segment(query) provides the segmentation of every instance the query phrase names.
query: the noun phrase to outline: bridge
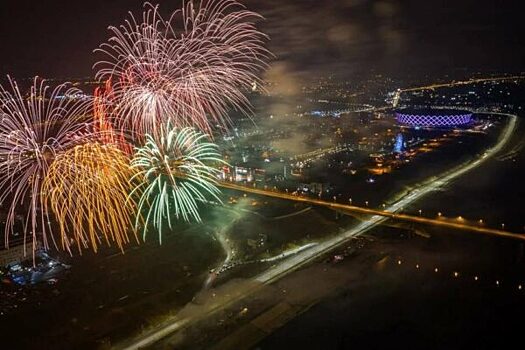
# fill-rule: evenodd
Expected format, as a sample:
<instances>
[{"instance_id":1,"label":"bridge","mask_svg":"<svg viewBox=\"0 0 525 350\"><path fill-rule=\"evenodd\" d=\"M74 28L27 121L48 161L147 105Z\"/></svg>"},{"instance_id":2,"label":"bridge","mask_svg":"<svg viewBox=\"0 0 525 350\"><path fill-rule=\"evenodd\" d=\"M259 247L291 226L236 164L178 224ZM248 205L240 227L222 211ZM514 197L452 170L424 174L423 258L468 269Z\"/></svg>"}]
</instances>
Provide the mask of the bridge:
<instances>
[{"instance_id":1,"label":"bridge","mask_svg":"<svg viewBox=\"0 0 525 350\"><path fill-rule=\"evenodd\" d=\"M514 233L500 229L491 228L479 225L473 225L467 222L454 220L448 220L443 218L435 219L414 215L399 213L401 209L409 205L425 195L438 189L442 188L455 179L477 167L502 150L508 143L516 129L518 119L516 115L501 113L485 112L485 113L502 115L508 117L509 121L500 136L497 143L492 147L487 150L477 159L461 165L439 176L431 178L426 183L419 186L407 195L383 210L375 209L313 198L253 187L243 186L229 182L220 182L218 186L228 189L264 196L288 200L321 206L345 212L360 214L371 215L372 219L380 217L384 218L454 229L464 230L487 235L520 240L525 240L525 235Z\"/></svg>"},{"instance_id":2,"label":"bridge","mask_svg":"<svg viewBox=\"0 0 525 350\"><path fill-rule=\"evenodd\" d=\"M479 225L474 225L465 222L461 219L456 220L443 218L435 219L429 218L386 210L382 210L369 208L329 201L286 193L253 187L244 186L232 183L222 182L218 185L223 188L264 196L309 204L324 207L343 212L385 217L390 219L421 224L461 230L470 231L477 233L500 237L522 240L525 240L525 235L510 232L503 230L486 227Z\"/></svg>"}]
</instances>

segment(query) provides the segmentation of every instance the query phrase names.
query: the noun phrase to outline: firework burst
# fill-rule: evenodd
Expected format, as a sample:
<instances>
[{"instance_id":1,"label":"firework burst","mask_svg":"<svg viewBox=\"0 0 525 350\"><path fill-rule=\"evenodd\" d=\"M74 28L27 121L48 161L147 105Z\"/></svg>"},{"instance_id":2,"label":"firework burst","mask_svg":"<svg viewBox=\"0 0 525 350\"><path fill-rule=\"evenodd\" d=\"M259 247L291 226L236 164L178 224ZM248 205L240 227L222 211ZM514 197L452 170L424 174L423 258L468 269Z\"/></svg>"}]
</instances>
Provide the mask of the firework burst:
<instances>
[{"instance_id":1,"label":"firework burst","mask_svg":"<svg viewBox=\"0 0 525 350\"><path fill-rule=\"evenodd\" d=\"M181 129L171 128L169 123L159 141L147 133L144 147L136 149L131 165L137 172L134 178L138 184L133 191L132 195L138 198L139 212L145 212L144 238L148 225L152 223L159 233L159 240L162 240L162 225L166 220L171 230L173 219L181 219L185 221L201 221L198 202L204 202L209 199L219 201L220 190L216 187L219 170L213 165L223 163L216 144L209 142L206 135L192 128L185 128ZM136 228L140 225L140 221L136 221Z\"/></svg>"},{"instance_id":2,"label":"firework burst","mask_svg":"<svg viewBox=\"0 0 525 350\"><path fill-rule=\"evenodd\" d=\"M35 78L27 96L22 94L16 82L8 76L8 83L6 87L0 85L0 202L10 201L6 222L5 233L6 247L9 243L9 237L12 233L17 217L23 217L20 212L27 212L22 220L25 243L27 234L32 235L33 247L36 248L37 232L42 232L42 242L45 248L49 247L48 234L49 230L49 218L42 209L41 187L50 165L59 153L71 148L92 136L88 130L90 125L86 121L85 113L90 103L79 90L63 84L52 89L47 86L44 80Z\"/></svg>"},{"instance_id":3,"label":"firework burst","mask_svg":"<svg viewBox=\"0 0 525 350\"><path fill-rule=\"evenodd\" d=\"M62 248L69 251L72 241L77 246L79 253L84 248L90 247L96 252L100 244L104 241L108 246L114 243L122 250L124 245L129 243L129 228L132 227L136 209L132 202L127 201L127 197L132 189L129 181L133 175L133 171L130 167L128 156L114 145L104 145L97 143L85 143L57 156L56 160L52 164L43 183L43 192L46 198L45 207L52 210L59 225Z\"/></svg>"},{"instance_id":4,"label":"firework burst","mask_svg":"<svg viewBox=\"0 0 525 350\"><path fill-rule=\"evenodd\" d=\"M139 134L159 135L160 131L157 127L169 121L175 128L195 127L210 135L215 126L223 128L230 126L226 111L232 107L245 113L250 112L250 105L244 92L260 82L257 74L266 67L265 61L271 54L263 47L267 37L255 27L254 21L261 18L258 14L244 9L242 5L233 0L212 0L199 2L187 1L181 10L176 11L166 20L159 14L158 7L147 3L140 21L133 16L119 27L110 27L113 36L97 50L107 57L95 65L98 69L97 76L100 80L112 79L115 83L114 94L119 116L117 123L121 128L133 130Z\"/></svg>"}]
</instances>

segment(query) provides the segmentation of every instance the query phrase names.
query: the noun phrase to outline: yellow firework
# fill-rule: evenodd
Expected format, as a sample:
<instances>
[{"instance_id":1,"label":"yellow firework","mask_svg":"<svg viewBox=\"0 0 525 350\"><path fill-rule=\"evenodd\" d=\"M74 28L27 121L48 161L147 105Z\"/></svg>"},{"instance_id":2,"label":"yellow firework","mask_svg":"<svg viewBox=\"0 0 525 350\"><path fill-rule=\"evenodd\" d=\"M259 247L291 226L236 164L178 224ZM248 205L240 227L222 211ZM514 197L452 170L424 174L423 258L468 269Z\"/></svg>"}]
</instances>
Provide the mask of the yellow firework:
<instances>
[{"instance_id":1,"label":"yellow firework","mask_svg":"<svg viewBox=\"0 0 525 350\"><path fill-rule=\"evenodd\" d=\"M61 244L63 249L70 251L72 246L76 245L80 253L83 248L91 247L96 253L99 245L105 241L107 245L116 244L121 250L130 240L129 236L136 211L135 204L127 200L128 195L131 190L129 182L133 175L133 170L130 166L128 157L115 146L96 143L88 143L76 147L62 154L58 155L50 167L43 184L43 194L46 211L52 210L60 227ZM138 242L136 232L132 230L132 234Z\"/></svg>"}]
</instances>

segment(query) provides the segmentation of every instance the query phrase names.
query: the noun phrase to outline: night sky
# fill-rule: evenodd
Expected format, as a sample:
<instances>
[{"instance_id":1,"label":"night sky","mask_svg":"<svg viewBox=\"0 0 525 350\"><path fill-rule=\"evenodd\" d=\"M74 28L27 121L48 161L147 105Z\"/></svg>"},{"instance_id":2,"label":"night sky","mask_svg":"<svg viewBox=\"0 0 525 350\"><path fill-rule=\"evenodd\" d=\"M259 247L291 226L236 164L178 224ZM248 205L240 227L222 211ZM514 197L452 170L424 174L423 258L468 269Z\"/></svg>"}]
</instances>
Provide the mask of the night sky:
<instances>
[{"instance_id":1,"label":"night sky","mask_svg":"<svg viewBox=\"0 0 525 350\"><path fill-rule=\"evenodd\" d=\"M334 0L330 1L312 0L246 0L248 8L262 13L266 19L260 26L271 38L269 48L277 55L271 75L287 73L305 78L330 73L343 77L370 72L396 77L427 74L435 77L479 70L483 72L520 72L525 58L525 27L519 1L477 0L414 0L410 1ZM127 0L96 0L84 1L44 0L0 0L0 40L1 44L0 75L10 74L18 78L39 75L45 77L74 78L93 75L92 65L98 58L91 51L108 38L107 26L122 23L129 9L139 15L143 1ZM165 0L161 2L161 12L167 13L181 5L179 0Z\"/></svg>"}]
</instances>

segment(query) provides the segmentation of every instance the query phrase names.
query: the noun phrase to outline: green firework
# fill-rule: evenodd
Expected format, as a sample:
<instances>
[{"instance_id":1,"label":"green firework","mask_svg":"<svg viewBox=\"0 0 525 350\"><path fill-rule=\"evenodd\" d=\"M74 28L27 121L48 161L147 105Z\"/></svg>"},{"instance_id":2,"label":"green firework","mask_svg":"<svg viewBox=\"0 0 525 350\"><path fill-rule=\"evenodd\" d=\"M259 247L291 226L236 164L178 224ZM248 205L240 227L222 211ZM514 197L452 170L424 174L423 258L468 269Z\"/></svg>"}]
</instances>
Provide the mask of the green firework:
<instances>
[{"instance_id":1,"label":"green firework","mask_svg":"<svg viewBox=\"0 0 525 350\"><path fill-rule=\"evenodd\" d=\"M144 226L143 235L145 239L148 226L152 224L158 232L160 241L162 242L162 225L167 222L170 229L174 220L195 221L200 222L199 204L211 200L220 201L219 195L220 191L217 186L219 171L216 166L220 164L224 164L216 144L209 141L207 135L193 128L188 127L180 129L172 128L169 123L159 138L146 134L144 147L136 148L131 165L138 172L132 179L136 184L130 196L138 199L139 214L135 223L137 229L141 224L144 212Z\"/></svg>"}]
</instances>

